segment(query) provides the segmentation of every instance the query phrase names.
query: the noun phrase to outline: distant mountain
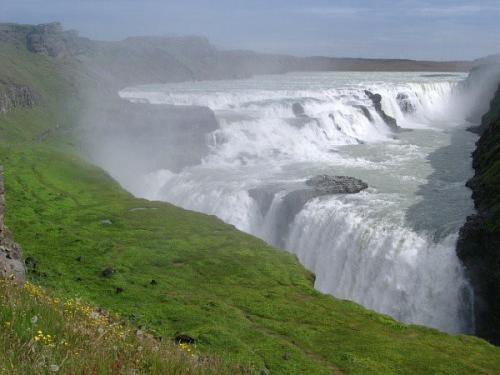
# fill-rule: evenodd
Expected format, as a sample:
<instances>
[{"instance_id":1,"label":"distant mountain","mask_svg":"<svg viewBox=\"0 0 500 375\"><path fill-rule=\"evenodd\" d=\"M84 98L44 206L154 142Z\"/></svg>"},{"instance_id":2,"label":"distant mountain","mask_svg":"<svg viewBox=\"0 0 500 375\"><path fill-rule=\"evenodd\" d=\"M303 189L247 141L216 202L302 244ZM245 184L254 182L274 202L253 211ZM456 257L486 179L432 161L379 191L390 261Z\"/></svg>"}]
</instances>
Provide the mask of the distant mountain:
<instances>
[{"instance_id":1,"label":"distant mountain","mask_svg":"<svg viewBox=\"0 0 500 375\"><path fill-rule=\"evenodd\" d=\"M250 51L236 50L218 50L206 38L193 36L183 37L133 37L114 42L100 42L81 37L74 31L65 31L60 23L34 25L0 24L0 42L25 44L30 51L47 54L53 57L63 59L69 56L75 57L94 73L98 74L106 81L114 86L196 80L242 78L257 74L285 73L295 71L431 71L436 72L467 71L473 66L472 62L462 61L437 62L394 59L376 59L317 57L299 57L258 53Z\"/></svg>"}]
</instances>

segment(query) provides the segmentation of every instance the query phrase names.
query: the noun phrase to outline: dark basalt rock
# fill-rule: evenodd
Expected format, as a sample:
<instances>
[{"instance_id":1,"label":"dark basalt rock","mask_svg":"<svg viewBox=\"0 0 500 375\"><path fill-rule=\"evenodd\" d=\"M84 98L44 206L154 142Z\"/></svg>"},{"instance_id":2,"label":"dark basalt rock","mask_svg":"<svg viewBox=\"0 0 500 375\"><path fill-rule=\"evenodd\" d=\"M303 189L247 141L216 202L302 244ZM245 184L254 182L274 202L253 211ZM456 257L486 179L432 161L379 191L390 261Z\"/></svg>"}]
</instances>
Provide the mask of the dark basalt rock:
<instances>
[{"instance_id":1,"label":"dark basalt rock","mask_svg":"<svg viewBox=\"0 0 500 375\"><path fill-rule=\"evenodd\" d=\"M473 191L472 196L478 214L469 216L460 231L457 243L457 254L465 267L466 273L474 292L474 309L476 334L496 345L500 345L500 212L498 208L500 201L500 176L498 163L500 156L500 85L488 112L483 118L481 125L475 129L481 136L477 143L477 147L473 154L474 177L467 182L467 186Z\"/></svg>"},{"instance_id":2,"label":"dark basalt rock","mask_svg":"<svg viewBox=\"0 0 500 375\"><path fill-rule=\"evenodd\" d=\"M114 274L115 270L111 267L107 267L101 272L101 276L108 278L112 276Z\"/></svg>"},{"instance_id":3,"label":"dark basalt rock","mask_svg":"<svg viewBox=\"0 0 500 375\"><path fill-rule=\"evenodd\" d=\"M375 94L368 90L364 91L367 96L372 102L376 111L386 124L394 131L400 131L401 129L398 125L396 119L386 114L382 107L381 100L382 102L382 96L379 94Z\"/></svg>"},{"instance_id":4,"label":"dark basalt rock","mask_svg":"<svg viewBox=\"0 0 500 375\"><path fill-rule=\"evenodd\" d=\"M37 270L39 262L38 261L35 257L29 256L24 260L26 268L28 271L32 271Z\"/></svg>"},{"instance_id":5,"label":"dark basalt rock","mask_svg":"<svg viewBox=\"0 0 500 375\"><path fill-rule=\"evenodd\" d=\"M400 108L403 113L409 114L414 113L416 109L415 107L409 98L408 94L402 93L398 93L396 99Z\"/></svg>"},{"instance_id":6,"label":"dark basalt rock","mask_svg":"<svg viewBox=\"0 0 500 375\"><path fill-rule=\"evenodd\" d=\"M179 334L175 336L174 341L179 344L183 343L188 344L192 344L196 343L197 339L187 334Z\"/></svg>"},{"instance_id":7,"label":"dark basalt rock","mask_svg":"<svg viewBox=\"0 0 500 375\"><path fill-rule=\"evenodd\" d=\"M306 181L306 185L313 187L315 191L319 194L323 195L332 194L352 194L357 193L369 187L365 182L358 179L351 177L344 176L340 176L318 175Z\"/></svg>"},{"instance_id":8,"label":"dark basalt rock","mask_svg":"<svg viewBox=\"0 0 500 375\"><path fill-rule=\"evenodd\" d=\"M465 266L467 275L474 291L474 301L475 331L476 335L486 339L495 345L500 345L500 233L491 232L487 228L484 217L480 214L469 216L466 222L460 231L457 243L457 255Z\"/></svg>"},{"instance_id":9,"label":"dark basalt rock","mask_svg":"<svg viewBox=\"0 0 500 375\"><path fill-rule=\"evenodd\" d=\"M305 113L305 111L303 107L300 103L296 102L292 104L292 110L293 114L297 117L301 117L306 116Z\"/></svg>"}]
</instances>

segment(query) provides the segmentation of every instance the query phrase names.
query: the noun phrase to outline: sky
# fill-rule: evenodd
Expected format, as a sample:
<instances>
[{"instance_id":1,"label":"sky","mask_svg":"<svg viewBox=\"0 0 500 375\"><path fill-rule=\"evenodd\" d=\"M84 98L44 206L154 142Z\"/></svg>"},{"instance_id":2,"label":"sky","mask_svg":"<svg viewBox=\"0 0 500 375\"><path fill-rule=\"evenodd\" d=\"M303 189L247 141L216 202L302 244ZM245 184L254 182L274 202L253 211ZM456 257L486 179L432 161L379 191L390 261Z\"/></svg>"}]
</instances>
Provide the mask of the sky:
<instances>
[{"instance_id":1,"label":"sky","mask_svg":"<svg viewBox=\"0 0 500 375\"><path fill-rule=\"evenodd\" d=\"M83 36L101 40L115 40L138 35L202 35L208 37L213 44L222 49L247 49L262 52L291 54L301 56L317 55L343 57L405 58L439 60L449 60L472 59L500 52L500 0L467 1L463 0L338 0L179 0L0 0L0 22L37 23L60 21L67 29L76 29Z\"/></svg>"}]
</instances>

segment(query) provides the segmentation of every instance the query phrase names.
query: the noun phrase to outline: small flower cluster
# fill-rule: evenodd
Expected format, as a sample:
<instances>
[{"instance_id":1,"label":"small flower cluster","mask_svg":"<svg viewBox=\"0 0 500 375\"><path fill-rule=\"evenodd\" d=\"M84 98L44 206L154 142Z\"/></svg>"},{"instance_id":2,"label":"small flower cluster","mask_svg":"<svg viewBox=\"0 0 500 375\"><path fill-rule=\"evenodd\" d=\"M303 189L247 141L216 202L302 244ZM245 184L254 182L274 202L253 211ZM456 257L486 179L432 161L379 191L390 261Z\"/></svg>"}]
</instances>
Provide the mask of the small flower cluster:
<instances>
[{"instance_id":1,"label":"small flower cluster","mask_svg":"<svg viewBox=\"0 0 500 375\"><path fill-rule=\"evenodd\" d=\"M179 346L179 348L185 351L190 352L191 352L191 346L190 348L189 344L185 343L180 343Z\"/></svg>"},{"instance_id":2,"label":"small flower cluster","mask_svg":"<svg viewBox=\"0 0 500 375\"><path fill-rule=\"evenodd\" d=\"M42 330L38 330L37 333L37 335L33 337L34 341L46 345L50 347L54 347L55 345L54 341L55 339L54 337L49 334L44 334Z\"/></svg>"},{"instance_id":3,"label":"small flower cluster","mask_svg":"<svg viewBox=\"0 0 500 375\"><path fill-rule=\"evenodd\" d=\"M47 294L44 289L28 281L26 281L24 285L25 290L32 296L34 297L43 298L47 298Z\"/></svg>"},{"instance_id":4,"label":"small flower cluster","mask_svg":"<svg viewBox=\"0 0 500 375\"><path fill-rule=\"evenodd\" d=\"M65 301L64 302L64 312L67 314L73 314L78 313L82 314L89 315L93 312L93 309L89 306L84 304L79 300L81 299L69 299Z\"/></svg>"}]
</instances>

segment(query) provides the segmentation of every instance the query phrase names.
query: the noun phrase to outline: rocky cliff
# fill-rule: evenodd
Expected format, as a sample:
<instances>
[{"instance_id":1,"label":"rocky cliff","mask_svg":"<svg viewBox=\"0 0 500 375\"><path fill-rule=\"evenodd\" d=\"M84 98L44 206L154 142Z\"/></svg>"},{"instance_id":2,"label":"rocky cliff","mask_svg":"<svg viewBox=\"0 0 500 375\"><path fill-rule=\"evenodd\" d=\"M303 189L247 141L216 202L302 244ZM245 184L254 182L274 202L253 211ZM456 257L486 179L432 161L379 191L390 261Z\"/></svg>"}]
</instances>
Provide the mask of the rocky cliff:
<instances>
[{"instance_id":1,"label":"rocky cliff","mask_svg":"<svg viewBox=\"0 0 500 375\"><path fill-rule=\"evenodd\" d=\"M25 271L24 264L21 257L21 249L19 245L15 243L11 235L4 225L4 219L5 197L3 181L3 170L0 166L0 279L3 278L15 279L20 284L24 283L25 277Z\"/></svg>"},{"instance_id":2,"label":"rocky cliff","mask_svg":"<svg viewBox=\"0 0 500 375\"><path fill-rule=\"evenodd\" d=\"M16 108L25 107L32 107L38 103L38 96L31 87L27 86L10 83L2 82L0 80L0 113L5 113L10 111Z\"/></svg>"},{"instance_id":3,"label":"rocky cliff","mask_svg":"<svg viewBox=\"0 0 500 375\"><path fill-rule=\"evenodd\" d=\"M477 213L467 218L466 224L461 229L457 248L457 252L466 269L475 293L475 312L476 334L496 344L500 344L500 84L487 114L483 116L481 126L475 129L482 134L477 143L477 147L473 154L473 166L476 174L467 184L472 190Z\"/></svg>"},{"instance_id":4,"label":"rocky cliff","mask_svg":"<svg viewBox=\"0 0 500 375\"><path fill-rule=\"evenodd\" d=\"M91 47L93 43L88 39L80 37L76 31L65 31L60 23L54 21L54 23L35 25L23 25L7 23L0 24L0 42L14 44L20 46L25 47L30 51L36 53L43 53L56 58L60 58L80 55L91 52Z\"/></svg>"}]
</instances>

